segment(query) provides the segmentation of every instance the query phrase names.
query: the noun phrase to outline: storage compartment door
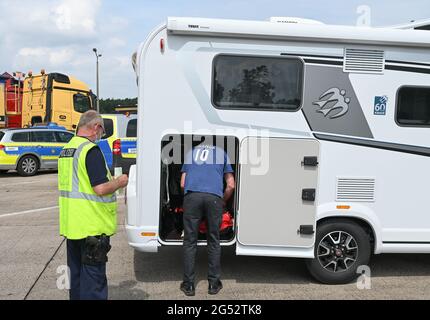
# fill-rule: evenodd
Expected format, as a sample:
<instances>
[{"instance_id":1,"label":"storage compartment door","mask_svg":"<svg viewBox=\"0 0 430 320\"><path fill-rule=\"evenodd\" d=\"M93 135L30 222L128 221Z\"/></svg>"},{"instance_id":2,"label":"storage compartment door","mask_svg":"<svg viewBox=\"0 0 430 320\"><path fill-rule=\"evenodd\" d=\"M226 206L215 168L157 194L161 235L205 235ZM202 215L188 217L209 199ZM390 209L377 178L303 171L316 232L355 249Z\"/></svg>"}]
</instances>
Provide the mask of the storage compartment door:
<instances>
[{"instance_id":1,"label":"storage compartment door","mask_svg":"<svg viewBox=\"0 0 430 320\"><path fill-rule=\"evenodd\" d=\"M266 138L251 137L243 139L240 148L239 208L237 226L237 254L254 254L245 250L250 246L255 247L255 254L265 254L264 247L274 249L275 246L277 254L266 254L268 255L289 256L293 255L282 253L283 248L288 249L312 248L315 240L314 235L315 225L318 176L319 146L318 140L304 139ZM256 166L256 157L251 155L260 153L259 160L261 166Z\"/></svg>"}]
</instances>

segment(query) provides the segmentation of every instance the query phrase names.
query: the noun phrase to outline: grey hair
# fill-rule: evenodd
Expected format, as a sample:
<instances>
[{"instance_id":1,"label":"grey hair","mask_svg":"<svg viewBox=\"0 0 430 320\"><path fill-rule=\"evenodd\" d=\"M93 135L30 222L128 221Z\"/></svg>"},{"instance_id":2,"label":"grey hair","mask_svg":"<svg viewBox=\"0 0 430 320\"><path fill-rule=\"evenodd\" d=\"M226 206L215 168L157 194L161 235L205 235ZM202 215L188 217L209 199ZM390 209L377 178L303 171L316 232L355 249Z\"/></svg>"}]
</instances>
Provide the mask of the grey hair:
<instances>
[{"instance_id":1,"label":"grey hair","mask_svg":"<svg viewBox=\"0 0 430 320\"><path fill-rule=\"evenodd\" d=\"M93 125L98 123L103 124L103 120L101 116L97 111L93 110L89 110L87 111L81 115L78 125L77 130L84 127L90 128Z\"/></svg>"}]
</instances>

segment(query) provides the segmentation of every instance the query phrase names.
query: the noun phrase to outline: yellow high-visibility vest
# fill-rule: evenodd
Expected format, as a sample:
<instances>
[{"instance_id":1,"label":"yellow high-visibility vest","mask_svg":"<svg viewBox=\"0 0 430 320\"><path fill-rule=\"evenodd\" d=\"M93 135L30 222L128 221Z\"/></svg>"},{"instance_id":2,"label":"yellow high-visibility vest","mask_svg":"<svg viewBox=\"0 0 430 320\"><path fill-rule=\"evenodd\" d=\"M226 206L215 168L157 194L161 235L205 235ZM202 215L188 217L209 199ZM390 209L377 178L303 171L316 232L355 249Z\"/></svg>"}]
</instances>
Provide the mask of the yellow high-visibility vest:
<instances>
[{"instance_id":1,"label":"yellow high-visibility vest","mask_svg":"<svg viewBox=\"0 0 430 320\"><path fill-rule=\"evenodd\" d=\"M59 215L60 229L60 234L68 239L74 240L83 239L89 236L95 236L104 234L110 236L116 232L117 222L117 209L116 194L111 194L103 196L98 196L92 188L86 167L86 156L89 151L98 145L85 138L76 136L63 148L58 161L58 183L60 195L59 199L60 217ZM107 167L107 178L112 181L112 177Z\"/></svg>"}]
</instances>

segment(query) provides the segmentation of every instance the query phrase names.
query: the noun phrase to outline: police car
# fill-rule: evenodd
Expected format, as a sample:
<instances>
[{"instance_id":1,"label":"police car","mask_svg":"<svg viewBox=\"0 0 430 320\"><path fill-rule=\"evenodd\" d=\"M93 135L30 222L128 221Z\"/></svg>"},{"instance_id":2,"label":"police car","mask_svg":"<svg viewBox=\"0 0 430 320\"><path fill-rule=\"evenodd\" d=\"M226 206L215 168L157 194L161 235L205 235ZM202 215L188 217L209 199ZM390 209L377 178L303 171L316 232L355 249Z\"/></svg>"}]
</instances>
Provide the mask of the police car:
<instances>
[{"instance_id":1,"label":"police car","mask_svg":"<svg viewBox=\"0 0 430 320\"><path fill-rule=\"evenodd\" d=\"M70 141L75 134L68 131L63 127L50 124L46 126L38 126L29 128L15 129L0 129L0 174L11 170L16 170L22 176L32 176L36 174L39 169L57 169L58 165L57 163L59 155L64 145Z\"/></svg>"},{"instance_id":2,"label":"police car","mask_svg":"<svg viewBox=\"0 0 430 320\"><path fill-rule=\"evenodd\" d=\"M130 166L136 163L137 131L137 114L101 114L104 122L105 132L102 141L98 144L105 157L108 166L112 173L115 173L115 168L121 168L122 173L128 174Z\"/></svg>"}]
</instances>

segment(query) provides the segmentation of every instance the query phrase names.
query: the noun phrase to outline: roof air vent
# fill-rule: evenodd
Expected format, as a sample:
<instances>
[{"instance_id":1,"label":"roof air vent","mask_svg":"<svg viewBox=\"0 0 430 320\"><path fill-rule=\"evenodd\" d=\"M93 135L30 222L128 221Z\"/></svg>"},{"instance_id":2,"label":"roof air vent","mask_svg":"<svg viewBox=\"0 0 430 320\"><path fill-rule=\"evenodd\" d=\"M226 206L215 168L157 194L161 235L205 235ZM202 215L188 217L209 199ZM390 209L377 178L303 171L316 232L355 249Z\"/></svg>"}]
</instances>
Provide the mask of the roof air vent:
<instances>
[{"instance_id":1,"label":"roof air vent","mask_svg":"<svg viewBox=\"0 0 430 320\"><path fill-rule=\"evenodd\" d=\"M359 73L366 73L383 74L385 66L385 54L383 50L378 50L356 49L345 48L344 55L344 72Z\"/></svg>"}]
</instances>

